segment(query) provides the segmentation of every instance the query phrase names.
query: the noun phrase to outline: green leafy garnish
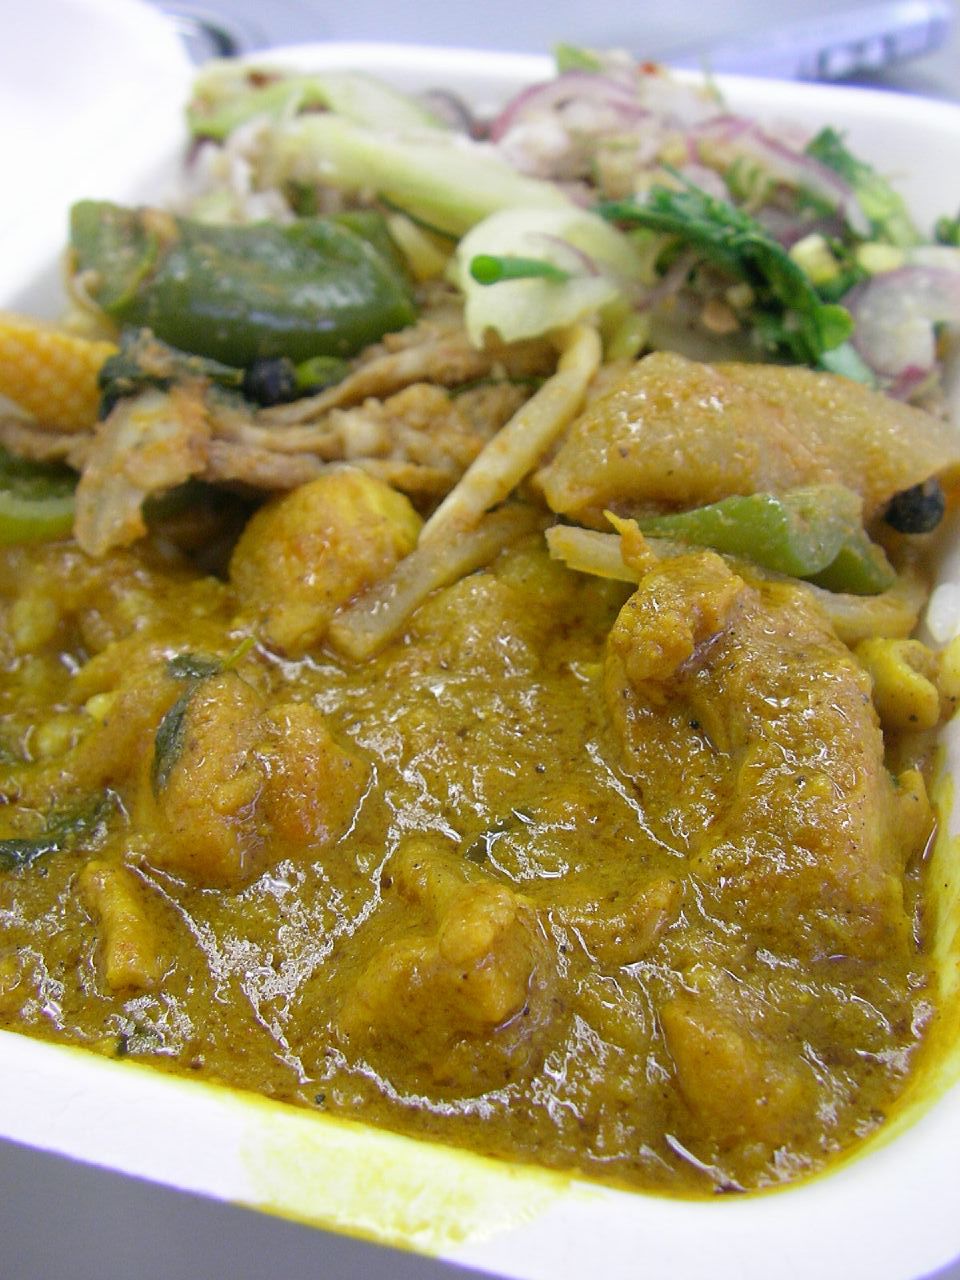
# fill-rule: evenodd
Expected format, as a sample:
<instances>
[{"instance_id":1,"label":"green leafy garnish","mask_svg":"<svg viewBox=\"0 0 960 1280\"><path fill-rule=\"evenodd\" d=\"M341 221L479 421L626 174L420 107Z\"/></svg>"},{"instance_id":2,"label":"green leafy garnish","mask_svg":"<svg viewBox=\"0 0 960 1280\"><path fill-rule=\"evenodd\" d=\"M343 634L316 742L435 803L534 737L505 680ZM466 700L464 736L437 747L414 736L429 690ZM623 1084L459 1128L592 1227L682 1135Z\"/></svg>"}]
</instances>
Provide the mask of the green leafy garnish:
<instances>
[{"instance_id":1,"label":"green leafy garnish","mask_svg":"<svg viewBox=\"0 0 960 1280\"><path fill-rule=\"evenodd\" d=\"M151 770L151 783L154 794L158 795L165 787L182 752L186 726L186 718L190 703L199 684L211 677L232 670L252 648L256 641L248 635L226 658L189 652L174 656L167 662L166 671L172 678L187 682L187 686L161 719L156 732Z\"/></svg>"},{"instance_id":2,"label":"green leafy garnish","mask_svg":"<svg viewBox=\"0 0 960 1280\"><path fill-rule=\"evenodd\" d=\"M151 784L154 794L158 795L165 787L182 752L185 734L187 710L201 678L191 679L188 686L163 716L158 726L155 737L154 754L151 769Z\"/></svg>"},{"instance_id":3,"label":"green leafy garnish","mask_svg":"<svg viewBox=\"0 0 960 1280\"><path fill-rule=\"evenodd\" d=\"M645 203L631 200L605 202L599 206L600 215L612 222L672 234L698 251L707 261L751 285L759 301L755 316L758 331L770 349L786 353L801 362L816 365L824 353L842 344L852 334L853 320L844 307L823 301L809 277L755 219L726 201L713 196L691 183L678 191L659 186L652 188Z\"/></svg>"},{"instance_id":4,"label":"green leafy garnish","mask_svg":"<svg viewBox=\"0 0 960 1280\"><path fill-rule=\"evenodd\" d=\"M491 285L507 280L530 279L542 279L563 284L571 278L569 273L545 260L519 256L505 256L486 254L478 254L471 259L469 270L473 279L483 285Z\"/></svg>"},{"instance_id":5,"label":"green leafy garnish","mask_svg":"<svg viewBox=\"0 0 960 1280\"><path fill-rule=\"evenodd\" d=\"M14 837L0 840L0 869L9 870L27 867L44 855L72 850L82 838L92 841L99 839L108 817L117 807L117 800L113 792L107 791L80 808L51 815L42 831L35 837Z\"/></svg>"},{"instance_id":6,"label":"green leafy garnish","mask_svg":"<svg viewBox=\"0 0 960 1280\"><path fill-rule=\"evenodd\" d=\"M876 237L896 246L908 246L918 244L921 238L909 214L905 201L871 166L854 155L847 148L841 135L834 129L827 127L820 131L807 146L806 154L838 173L853 188L854 194Z\"/></svg>"},{"instance_id":7,"label":"green leafy garnish","mask_svg":"<svg viewBox=\"0 0 960 1280\"><path fill-rule=\"evenodd\" d=\"M561 74L571 71L577 70L597 73L603 71L603 65L599 56L592 50L567 43L561 42L554 47L554 59L557 72Z\"/></svg>"}]
</instances>

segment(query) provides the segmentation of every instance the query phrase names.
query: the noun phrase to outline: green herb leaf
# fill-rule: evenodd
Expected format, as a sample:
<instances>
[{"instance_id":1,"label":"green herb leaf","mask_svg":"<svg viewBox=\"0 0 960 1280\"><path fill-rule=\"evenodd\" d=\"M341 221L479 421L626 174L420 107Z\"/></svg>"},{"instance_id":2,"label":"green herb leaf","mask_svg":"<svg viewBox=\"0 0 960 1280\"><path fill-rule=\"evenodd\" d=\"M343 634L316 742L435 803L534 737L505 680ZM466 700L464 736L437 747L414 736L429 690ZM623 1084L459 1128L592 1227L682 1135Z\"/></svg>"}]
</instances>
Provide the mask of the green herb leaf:
<instances>
[{"instance_id":1,"label":"green herb leaf","mask_svg":"<svg viewBox=\"0 0 960 1280\"><path fill-rule=\"evenodd\" d=\"M78 809L51 815L43 831L35 837L16 837L0 840L0 869L9 870L27 867L44 855L72 850L82 838L91 842L102 838L102 831L108 818L119 806L114 792L106 791Z\"/></svg>"},{"instance_id":2,"label":"green herb leaf","mask_svg":"<svg viewBox=\"0 0 960 1280\"><path fill-rule=\"evenodd\" d=\"M826 127L806 147L806 154L832 169L849 183L863 212L877 237L889 243L900 246L917 245L921 238L909 214L905 201L871 166L848 151L841 135L834 129Z\"/></svg>"},{"instance_id":3,"label":"green herb leaf","mask_svg":"<svg viewBox=\"0 0 960 1280\"><path fill-rule=\"evenodd\" d=\"M733 276L749 282L760 299L757 328L769 343L805 363L816 364L823 353L843 343L853 332L853 320L844 307L823 301L809 277L755 219L734 206L689 183L680 191L658 186L651 189L645 203L629 200L601 203L598 212L609 221L674 235L697 250L708 261ZM765 310L772 322L764 326L760 318Z\"/></svg>"},{"instance_id":4,"label":"green herb leaf","mask_svg":"<svg viewBox=\"0 0 960 1280\"><path fill-rule=\"evenodd\" d=\"M166 785L183 749L188 707L199 682L193 679L187 689L179 696L160 721L155 737L154 754L151 770L151 783L154 794L159 795Z\"/></svg>"}]
</instances>

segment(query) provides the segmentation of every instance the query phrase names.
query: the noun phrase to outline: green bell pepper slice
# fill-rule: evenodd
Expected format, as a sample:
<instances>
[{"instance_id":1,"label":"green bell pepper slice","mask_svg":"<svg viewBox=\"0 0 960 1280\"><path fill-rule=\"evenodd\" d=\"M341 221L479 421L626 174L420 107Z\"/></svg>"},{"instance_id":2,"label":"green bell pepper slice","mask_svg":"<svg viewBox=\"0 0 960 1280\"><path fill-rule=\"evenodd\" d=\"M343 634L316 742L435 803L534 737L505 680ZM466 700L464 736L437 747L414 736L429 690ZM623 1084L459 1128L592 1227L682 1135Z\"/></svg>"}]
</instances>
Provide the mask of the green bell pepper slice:
<instances>
[{"instance_id":1,"label":"green bell pepper slice","mask_svg":"<svg viewBox=\"0 0 960 1280\"><path fill-rule=\"evenodd\" d=\"M104 202L82 201L72 207L70 228L73 271L87 297L119 324L145 327L178 349L243 368L262 357L285 356L297 364L319 355L347 357L417 318L409 282L392 253L383 221L377 214L302 219L289 225L259 223L242 226L211 226L148 209L132 209Z\"/></svg>"},{"instance_id":2,"label":"green bell pepper slice","mask_svg":"<svg viewBox=\"0 0 960 1280\"><path fill-rule=\"evenodd\" d=\"M0 545L51 540L69 535L73 528L75 474L65 467L31 462L17 458L0 448Z\"/></svg>"},{"instance_id":3,"label":"green bell pepper slice","mask_svg":"<svg viewBox=\"0 0 960 1280\"><path fill-rule=\"evenodd\" d=\"M857 494L837 484L798 488L779 495L767 493L734 496L688 511L638 521L643 533L694 543L739 557L776 572L814 582L830 590L858 594L876 594L892 585L896 575L881 549L870 541L862 527L861 502Z\"/></svg>"}]
</instances>

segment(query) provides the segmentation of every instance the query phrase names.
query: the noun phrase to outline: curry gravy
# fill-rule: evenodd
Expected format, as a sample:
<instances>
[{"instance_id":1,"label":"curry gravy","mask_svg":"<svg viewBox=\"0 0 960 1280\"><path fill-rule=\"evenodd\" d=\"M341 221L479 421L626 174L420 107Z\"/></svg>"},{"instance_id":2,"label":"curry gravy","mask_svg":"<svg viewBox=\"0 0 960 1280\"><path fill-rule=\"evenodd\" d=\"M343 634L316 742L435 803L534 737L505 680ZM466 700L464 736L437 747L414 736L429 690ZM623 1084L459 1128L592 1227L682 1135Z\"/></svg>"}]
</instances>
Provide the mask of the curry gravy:
<instances>
[{"instance_id":1,"label":"curry gravy","mask_svg":"<svg viewBox=\"0 0 960 1280\"><path fill-rule=\"evenodd\" d=\"M931 1011L930 978L916 923L929 811L916 769L890 774L866 675L810 600L788 586L746 582L710 552L684 555L648 573L638 588L576 574L550 560L538 535L426 600L399 641L361 665L340 660L321 643L295 658L264 642L260 606L239 587L196 572L159 541L91 561L71 543L1 550L0 829L9 866L0 876L0 1009L4 1026L504 1157L575 1169L634 1187L694 1195L767 1186L814 1171L880 1125L906 1083Z\"/></svg>"}]
</instances>

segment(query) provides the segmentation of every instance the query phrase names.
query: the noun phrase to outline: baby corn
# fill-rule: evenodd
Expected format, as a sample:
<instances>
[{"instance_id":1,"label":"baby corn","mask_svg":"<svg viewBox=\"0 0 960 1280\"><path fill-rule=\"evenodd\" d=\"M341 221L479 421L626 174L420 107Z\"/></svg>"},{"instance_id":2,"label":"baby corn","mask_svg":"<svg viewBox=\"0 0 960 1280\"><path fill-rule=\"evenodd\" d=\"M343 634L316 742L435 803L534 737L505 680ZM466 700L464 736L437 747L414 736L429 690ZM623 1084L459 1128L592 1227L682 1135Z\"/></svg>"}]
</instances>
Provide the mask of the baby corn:
<instances>
[{"instance_id":1,"label":"baby corn","mask_svg":"<svg viewBox=\"0 0 960 1280\"><path fill-rule=\"evenodd\" d=\"M110 341L83 338L11 313L0 312L0 397L5 397L33 416L42 425L66 431L87 429L96 421L100 395L97 379L102 363L117 350Z\"/></svg>"}]
</instances>

